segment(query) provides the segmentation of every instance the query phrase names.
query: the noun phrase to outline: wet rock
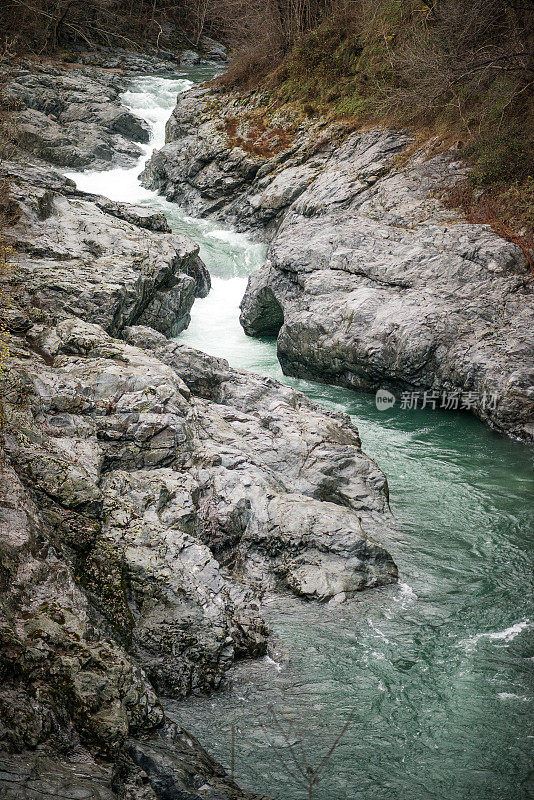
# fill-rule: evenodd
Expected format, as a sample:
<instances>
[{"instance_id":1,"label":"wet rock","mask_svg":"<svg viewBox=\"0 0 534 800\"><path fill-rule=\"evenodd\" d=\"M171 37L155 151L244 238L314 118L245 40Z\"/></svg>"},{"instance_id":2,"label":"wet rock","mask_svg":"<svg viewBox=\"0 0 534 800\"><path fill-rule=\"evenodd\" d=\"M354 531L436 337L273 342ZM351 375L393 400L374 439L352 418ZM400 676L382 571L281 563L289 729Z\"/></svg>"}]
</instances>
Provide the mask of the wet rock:
<instances>
[{"instance_id":1,"label":"wet rock","mask_svg":"<svg viewBox=\"0 0 534 800\"><path fill-rule=\"evenodd\" d=\"M6 800L56 800L117 800L117 795L111 790L111 774L91 760L59 763L49 756L27 752L22 755L0 754L0 796Z\"/></svg>"},{"instance_id":2,"label":"wet rock","mask_svg":"<svg viewBox=\"0 0 534 800\"><path fill-rule=\"evenodd\" d=\"M272 588L279 584L306 596L326 599L343 591L347 597L364 587L396 581L396 568L389 554L372 540L389 534L393 523L387 506L387 482L377 465L362 452L358 435L347 417L321 410L299 393L272 380L231 369L226 362L170 342L143 327L125 329L126 339L148 350L174 369L191 390L199 423L197 430L197 454L202 453L200 468L193 464L188 472L197 479L200 493L198 532L220 562L227 565L254 585Z\"/></svg>"},{"instance_id":3,"label":"wet rock","mask_svg":"<svg viewBox=\"0 0 534 800\"><path fill-rule=\"evenodd\" d=\"M173 77L180 68L179 57L172 51L161 49L141 53L122 48L114 48L101 47L97 50L88 52L82 51L74 53L77 62L93 68L90 74L94 74L94 68L118 70L122 72L146 75L157 75Z\"/></svg>"},{"instance_id":4,"label":"wet rock","mask_svg":"<svg viewBox=\"0 0 534 800\"><path fill-rule=\"evenodd\" d=\"M198 53L194 51L190 50L186 50L181 54L180 61L180 66L185 67L189 67L197 65L200 61L200 57Z\"/></svg>"},{"instance_id":5,"label":"wet rock","mask_svg":"<svg viewBox=\"0 0 534 800\"><path fill-rule=\"evenodd\" d=\"M211 759L192 736L170 724L161 736L145 740L130 739L124 753L113 769L109 764L96 763L87 753L59 761L48 754L26 751L22 755L0 754L0 796L6 800L119 800L165 800L181 797L191 800L202 798L209 800L267 800L257 795L243 792L228 777L222 767Z\"/></svg>"},{"instance_id":6,"label":"wet rock","mask_svg":"<svg viewBox=\"0 0 534 800\"><path fill-rule=\"evenodd\" d=\"M207 36L202 36L200 42L203 53L203 58L209 61L222 62L227 62L228 58L227 51L224 45L217 41Z\"/></svg>"},{"instance_id":7,"label":"wet rock","mask_svg":"<svg viewBox=\"0 0 534 800\"><path fill-rule=\"evenodd\" d=\"M194 738L185 731L178 731L174 725L168 725L165 732L165 746L149 739L128 741L128 749L130 757L148 776L150 784L159 799L201 796L210 800L267 800L258 795L244 794L235 783L229 779L222 767L214 764L212 759L205 753Z\"/></svg>"}]
</instances>

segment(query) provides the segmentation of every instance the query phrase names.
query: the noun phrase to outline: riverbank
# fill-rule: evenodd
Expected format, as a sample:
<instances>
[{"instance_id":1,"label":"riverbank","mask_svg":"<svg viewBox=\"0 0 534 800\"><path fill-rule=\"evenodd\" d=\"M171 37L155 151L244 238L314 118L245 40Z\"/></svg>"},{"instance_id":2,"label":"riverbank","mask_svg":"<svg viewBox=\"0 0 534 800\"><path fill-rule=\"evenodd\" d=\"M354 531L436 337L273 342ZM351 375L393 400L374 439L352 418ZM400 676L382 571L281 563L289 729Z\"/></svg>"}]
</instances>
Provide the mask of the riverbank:
<instances>
[{"instance_id":1,"label":"riverbank","mask_svg":"<svg viewBox=\"0 0 534 800\"><path fill-rule=\"evenodd\" d=\"M285 374L366 391L385 390L400 403L469 411L497 430L525 439L533 439L532 319L532 272L521 247L496 235L488 226L469 223L440 200L444 188L462 184L469 173L457 150L416 146L408 133L380 128L353 132L350 126L278 115L266 122L252 97L222 93L218 87L202 87L182 95L167 125L167 143L150 160L141 180L190 212L228 222L269 242L265 265L251 277L242 305L241 321L249 336L277 336L278 356ZM256 152L250 142L262 142L263 152Z\"/></svg>"},{"instance_id":2,"label":"riverbank","mask_svg":"<svg viewBox=\"0 0 534 800\"><path fill-rule=\"evenodd\" d=\"M32 154L23 161L2 164L12 211L4 236L14 249L15 268L2 281L11 298L3 314L9 358L1 377L4 383L2 574L3 765L2 792L8 797L40 798L53 791L67 797L162 798L187 793L188 797L249 798L192 737L165 715L158 695L177 698L217 689L234 660L265 654L268 631L260 615L263 594L291 592L303 598L341 601L364 589L396 582L398 571L390 554L370 535L394 537L385 476L361 448L357 431L345 415L322 409L297 392L270 379L235 371L227 363L168 341L187 324L193 300L209 291L209 278L194 243L173 233L160 213L82 192L70 180L42 163L47 158L62 166L103 167L98 135L102 114L129 121L118 136L108 135L105 154L111 188L120 173L132 178L138 169L122 158L130 135L134 155L142 154L148 125L121 104L125 77L73 69L50 84L50 67L15 78L12 91L42 82L47 91L23 109L21 126L34 125L35 136L18 140ZM36 125L41 115L59 124L72 116L74 127L63 151L41 145L49 124ZM94 107L92 87L99 81L108 86L118 108ZM71 144L85 141L82 161L70 162Z\"/></svg>"}]
</instances>

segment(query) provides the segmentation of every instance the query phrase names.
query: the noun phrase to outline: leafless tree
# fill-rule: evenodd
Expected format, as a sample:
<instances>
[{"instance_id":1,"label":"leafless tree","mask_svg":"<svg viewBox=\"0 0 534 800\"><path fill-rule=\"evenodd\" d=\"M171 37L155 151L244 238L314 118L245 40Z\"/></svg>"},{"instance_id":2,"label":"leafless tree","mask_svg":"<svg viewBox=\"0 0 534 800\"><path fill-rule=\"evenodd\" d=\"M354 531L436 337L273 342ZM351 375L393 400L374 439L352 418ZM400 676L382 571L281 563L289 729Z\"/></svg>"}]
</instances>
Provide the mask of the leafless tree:
<instances>
[{"instance_id":1,"label":"leafless tree","mask_svg":"<svg viewBox=\"0 0 534 800\"><path fill-rule=\"evenodd\" d=\"M271 725L285 743L285 747L281 747L275 744L271 744L275 757L285 771L306 794L307 800L313 800L315 790L323 779L327 765L348 729L354 718L356 710L351 711L323 757L318 763L312 763L306 749L305 740L303 734L292 721L287 722L270 706L268 710ZM263 731L268 735L270 734L268 724L260 723Z\"/></svg>"}]
</instances>

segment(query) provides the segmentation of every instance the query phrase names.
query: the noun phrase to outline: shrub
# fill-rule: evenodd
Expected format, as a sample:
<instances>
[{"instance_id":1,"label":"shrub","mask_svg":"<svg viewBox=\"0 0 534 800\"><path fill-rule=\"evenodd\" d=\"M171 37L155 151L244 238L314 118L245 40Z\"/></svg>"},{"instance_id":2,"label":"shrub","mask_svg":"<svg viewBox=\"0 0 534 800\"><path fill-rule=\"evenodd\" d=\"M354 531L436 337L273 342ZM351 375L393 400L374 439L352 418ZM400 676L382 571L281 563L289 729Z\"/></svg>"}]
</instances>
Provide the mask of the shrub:
<instances>
[{"instance_id":1,"label":"shrub","mask_svg":"<svg viewBox=\"0 0 534 800\"><path fill-rule=\"evenodd\" d=\"M313 4L309 25L296 25L289 12L295 4L288 0L272 0L278 11L260 21L260 7L254 2L247 5L246 22L236 29L234 40L239 52L228 73L219 80L223 88L256 88L271 110L289 103L305 116L320 115L349 122L348 130L363 124L393 124L464 143L463 153L472 166L471 188L484 189L485 202L478 206L477 216L485 209L495 227L494 215L499 208L504 214L503 192L513 184L516 197L529 204L530 191L525 188L534 172L534 6L521 0L340 0ZM529 214L521 214L520 201L512 204L518 226L531 225ZM254 29L252 39L246 33L246 47L240 35ZM507 215L503 230L509 230L512 220Z\"/></svg>"}]
</instances>

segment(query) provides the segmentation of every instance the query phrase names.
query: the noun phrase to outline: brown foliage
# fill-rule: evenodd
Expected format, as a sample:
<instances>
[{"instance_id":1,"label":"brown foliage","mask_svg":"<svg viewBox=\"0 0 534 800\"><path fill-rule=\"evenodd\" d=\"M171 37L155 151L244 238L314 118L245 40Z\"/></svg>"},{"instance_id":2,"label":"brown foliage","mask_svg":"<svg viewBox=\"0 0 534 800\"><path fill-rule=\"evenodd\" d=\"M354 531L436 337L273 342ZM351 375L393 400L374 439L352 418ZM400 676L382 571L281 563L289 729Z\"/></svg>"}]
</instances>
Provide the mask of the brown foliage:
<instances>
[{"instance_id":1,"label":"brown foliage","mask_svg":"<svg viewBox=\"0 0 534 800\"><path fill-rule=\"evenodd\" d=\"M532 177L534 173L534 6L521 0L341 0L299 4L300 13L308 5L307 14L294 16L295 4L287 0L244 4L234 0L234 8L240 7L243 16L233 33L239 52L227 73L218 81L223 88L257 90L269 109L292 106L302 114L344 121L349 128L378 124L397 125L427 132L429 138L440 137L462 142L464 156L472 166L469 198L456 196L456 206L463 208L469 218L490 223L502 235L520 244L531 259L533 221L527 209L532 209Z\"/></svg>"},{"instance_id":2,"label":"brown foliage","mask_svg":"<svg viewBox=\"0 0 534 800\"><path fill-rule=\"evenodd\" d=\"M60 49L75 47L94 49L103 45L135 48L149 43L156 46L170 46L177 27L183 33L183 42L187 43L186 31L191 32L196 23L195 10L200 2L192 0L177 2L173 0L2 0L0 7L0 44L8 44L13 52L31 52L35 54L53 53Z\"/></svg>"},{"instance_id":3,"label":"brown foliage","mask_svg":"<svg viewBox=\"0 0 534 800\"><path fill-rule=\"evenodd\" d=\"M472 184L466 181L444 191L442 199L446 207L461 209L467 220L474 223L487 224L501 237L521 247L529 265L534 273L534 180L530 179L521 185L500 185L484 191L474 189Z\"/></svg>"},{"instance_id":4,"label":"brown foliage","mask_svg":"<svg viewBox=\"0 0 534 800\"><path fill-rule=\"evenodd\" d=\"M269 124L263 115L251 114L241 118L229 116L226 120L226 130L229 148L239 147L249 154L264 158L269 158L286 149L290 145L295 128L289 124L285 126L278 124Z\"/></svg>"},{"instance_id":5,"label":"brown foliage","mask_svg":"<svg viewBox=\"0 0 534 800\"><path fill-rule=\"evenodd\" d=\"M272 53L272 65L274 65L276 56L285 52L299 37L319 24L326 14L339 4L339 0L212 0L209 11L209 18L212 29L239 48L244 47L245 49L269 42L277 48Z\"/></svg>"}]
</instances>

